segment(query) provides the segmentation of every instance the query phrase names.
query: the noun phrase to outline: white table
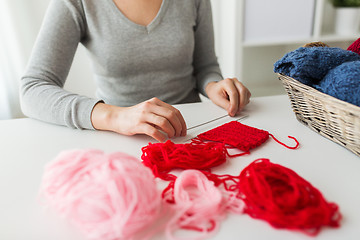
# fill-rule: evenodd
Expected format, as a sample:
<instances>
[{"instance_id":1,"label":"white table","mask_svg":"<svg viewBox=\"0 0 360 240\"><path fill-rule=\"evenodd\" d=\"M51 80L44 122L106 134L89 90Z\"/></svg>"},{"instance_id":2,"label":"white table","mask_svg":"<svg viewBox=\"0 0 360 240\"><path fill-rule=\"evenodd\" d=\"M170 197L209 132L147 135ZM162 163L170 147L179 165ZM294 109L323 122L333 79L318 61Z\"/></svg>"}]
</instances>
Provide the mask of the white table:
<instances>
[{"instance_id":1,"label":"white table","mask_svg":"<svg viewBox=\"0 0 360 240\"><path fill-rule=\"evenodd\" d=\"M240 122L269 131L280 140L290 144L294 143L286 136L291 135L299 140L301 147L297 150L287 149L270 139L260 147L251 151L250 155L230 159L225 165L215 168L214 173L227 173L237 175L240 171L254 160L261 158L269 158L272 162L281 164L292 169L320 190L328 201L337 203L343 216L341 227L337 229L323 228L319 235L314 238L298 232L274 229L266 222L253 219L246 215L235 215L231 214L221 223L221 227L215 236L209 239L275 239L279 240L298 239L360 239L360 158L344 148L322 137L301 124L296 120L287 97L282 96L254 98L244 112L250 116ZM83 240L83 236L54 214L44 210L37 200L37 194L43 172L44 165L51 160L62 150L90 148L100 149L106 152L123 151L140 159L142 147L148 144L151 139L140 135L129 137L109 132L101 132L86 130L75 130L30 119L0 120L0 240ZM210 102L203 103L178 105L184 116L189 127L225 114L225 111L215 106ZM227 117L189 132L190 137L234 119ZM175 139L179 143L185 139Z\"/></svg>"}]
</instances>

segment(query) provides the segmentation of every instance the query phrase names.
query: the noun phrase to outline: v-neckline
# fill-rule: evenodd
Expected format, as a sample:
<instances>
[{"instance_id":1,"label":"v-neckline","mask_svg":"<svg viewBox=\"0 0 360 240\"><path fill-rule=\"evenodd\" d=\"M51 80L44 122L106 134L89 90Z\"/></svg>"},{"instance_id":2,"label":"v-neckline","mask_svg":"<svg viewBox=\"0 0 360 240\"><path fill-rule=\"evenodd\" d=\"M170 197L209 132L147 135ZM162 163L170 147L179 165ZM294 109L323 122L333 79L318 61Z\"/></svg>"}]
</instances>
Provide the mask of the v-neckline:
<instances>
[{"instance_id":1,"label":"v-neckline","mask_svg":"<svg viewBox=\"0 0 360 240\"><path fill-rule=\"evenodd\" d=\"M165 14L167 8L168 2L168 0L162 0L161 6L160 7L156 15L152 21L147 25L142 25L134 22L124 15L117 6L115 2L113 0L109 0L112 4L112 8L116 13L118 15L123 19L125 23L134 28L143 31L147 31L145 32L149 33L154 29L155 29L157 25L161 22L162 19Z\"/></svg>"}]
</instances>

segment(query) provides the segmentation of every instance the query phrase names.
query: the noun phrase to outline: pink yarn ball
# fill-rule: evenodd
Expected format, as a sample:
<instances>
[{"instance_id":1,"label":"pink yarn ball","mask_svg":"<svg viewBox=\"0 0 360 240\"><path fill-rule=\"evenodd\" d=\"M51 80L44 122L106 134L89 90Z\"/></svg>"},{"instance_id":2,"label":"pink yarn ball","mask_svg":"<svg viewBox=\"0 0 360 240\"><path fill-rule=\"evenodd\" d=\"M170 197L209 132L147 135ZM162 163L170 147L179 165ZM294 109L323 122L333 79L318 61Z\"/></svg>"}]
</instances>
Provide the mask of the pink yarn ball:
<instances>
[{"instance_id":1,"label":"pink yarn ball","mask_svg":"<svg viewBox=\"0 0 360 240\"><path fill-rule=\"evenodd\" d=\"M171 200L173 197L174 207L176 213L168 223L166 229L166 233L167 239L177 240L180 239L196 239L198 240L207 238L216 232L220 224L220 221L224 219L228 211L236 213L242 213L244 208L244 204L242 200L236 197L234 193L219 188L215 186L214 182L209 180L203 173L197 170L184 170L175 181L172 194L165 195L165 200ZM179 238L175 236L175 232L180 228L185 229L194 230L201 232L198 236L183 238Z\"/></svg>"},{"instance_id":2,"label":"pink yarn ball","mask_svg":"<svg viewBox=\"0 0 360 240\"><path fill-rule=\"evenodd\" d=\"M159 215L161 206L161 198L155 183L154 177L150 169L143 166L140 161L135 158L120 152L106 154L98 150L74 150L60 153L55 160L46 166L40 191L46 202L78 227L88 238L105 240L122 239L130 239L137 233L149 226Z\"/></svg>"}]
</instances>

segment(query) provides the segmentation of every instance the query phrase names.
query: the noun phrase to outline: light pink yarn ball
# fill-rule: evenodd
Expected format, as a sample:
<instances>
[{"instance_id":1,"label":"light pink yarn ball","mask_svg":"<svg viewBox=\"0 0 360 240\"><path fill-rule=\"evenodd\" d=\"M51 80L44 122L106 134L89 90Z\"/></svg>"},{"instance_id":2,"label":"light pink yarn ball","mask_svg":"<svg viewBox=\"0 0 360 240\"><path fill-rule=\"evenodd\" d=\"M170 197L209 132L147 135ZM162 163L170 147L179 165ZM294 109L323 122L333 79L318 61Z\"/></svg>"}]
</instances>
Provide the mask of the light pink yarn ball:
<instances>
[{"instance_id":1,"label":"light pink yarn ball","mask_svg":"<svg viewBox=\"0 0 360 240\"><path fill-rule=\"evenodd\" d=\"M175 240L186 239L200 240L210 237L218 228L220 220L225 217L225 203L221 191L216 187L212 181L208 180L206 176L197 170L184 170L178 177L175 182L173 195L175 203L174 208L176 213L166 226L166 233L167 239ZM181 228L186 229L195 230L201 233L195 236L184 238L176 236L175 232Z\"/></svg>"},{"instance_id":2,"label":"light pink yarn ball","mask_svg":"<svg viewBox=\"0 0 360 240\"><path fill-rule=\"evenodd\" d=\"M131 239L134 235L148 226L158 217L161 206L161 198L155 183L155 180L151 170L142 165L140 161L135 158L123 153L118 152L110 154L106 154L98 150L74 150L60 153L53 162L47 165L43 178L41 189L41 193L48 204L54 207L59 213L67 218L79 228L88 238L105 240L124 239Z\"/></svg>"},{"instance_id":3,"label":"light pink yarn ball","mask_svg":"<svg viewBox=\"0 0 360 240\"><path fill-rule=\"evenodd\" d=\"M167 239L172 240L202 240L208 238L217 232L221 222L226 217L228 212L241 214L244 210L244 204L243 200L237 197L235 192L226 189L220 186L215 186L215 183L207 178L202 172L198 170L191 169L182 171L174 182L173 191L167 191L164 197L165 201L171 203L170 205L175 213L170 220L169 220L165 230ZM191 236L182 237L176 234L181 229L194 230L199 233Z\"/></svg>"}]
</instances>

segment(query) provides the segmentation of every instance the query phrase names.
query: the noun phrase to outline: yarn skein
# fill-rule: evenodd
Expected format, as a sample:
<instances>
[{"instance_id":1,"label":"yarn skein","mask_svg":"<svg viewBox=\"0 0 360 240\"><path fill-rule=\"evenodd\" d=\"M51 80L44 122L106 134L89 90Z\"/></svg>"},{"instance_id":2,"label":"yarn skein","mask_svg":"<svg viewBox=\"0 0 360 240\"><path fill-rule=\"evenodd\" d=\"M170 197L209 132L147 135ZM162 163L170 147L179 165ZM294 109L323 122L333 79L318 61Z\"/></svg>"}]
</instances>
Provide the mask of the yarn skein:
<instances>
[{"instance_id":1,"label":"yarn skein","mask_svg":"<svg viewBox=\"0 0 360 240\"><path fill-rule=\"evenodd\" d=\"M90 239L109 240L132 239L135 234L142 231L158 217L161 205L161 197L156 187L154 177L150 169L143 166L139 160L121 152L106 154L99 150L72 150L61 152L54 160L46 166L40 190L40 195L44 200L46 204L54 208L74 225Z\"/></svg>"},{"instance_id":2,"label":"yarn skein","mask_svg":"<svg viewBox=\"0 0 360 240\"><path fill-rule=\"evenodd\" d=\"M297 174L292 170L277 164L272 163L267 159L258 159L245 168L240 175L238 185L239 196L244 200L246 206L244 211L252 217L264 220L270 223L274 228L283 228L293 230L298 230L313 236L318 234L322 226L339 227L340 225L341 216L338 207L335 203L328 203L320 192L308 182Z\"/></svg>"},{"instance_id":3,"label":"yarn skein","mask_svg":"<svg viewBox=\"0 0 360 240\"><path fill-rule=\"evenodd\" d=\"M180 239L174 236L175 231L180 228L201 232L201 234L190 239L204 239L215 233L219 226L221 220L225 218L227 211L242 213L244 208L244 204L242 200L235 197L235 195L222 191L200 171L196 170L184 170L178 177L168 190L170 190L165 192L164 199L166 202L174 204L174 209L176 210L176 214L169 222L166 228L166 233L167 239Z\"/></svg>"},{"instance_id":4,"label":"yarn skein","mask_svg":"<svg viewBox=\"0 0 360 240\"><path fill-rule=\"evenodd\" d=\"M283 74L293 78L301 82L302 83L312 87L324 78L328 71L336 67L345 62L356 61L360 61L360 56L354 52L345 50L340 48L324 47L301 47L291 52L287 53L279 60L274 64L274 72Z\"/></svg>"},{"instance_id":5,"label":"yarn skein","mask_svg":"<svg viewBox=\"0 0 360 240\"><path fill-rule=\"evenodd\" d=\"M360 61L354 61L352 62L346 62L329 71L322 81L319 84L317 88L320 91L336 98L355 105L360 106Z\"/></svg>"},{"instance_id":6,"label":"yarn skein","mask_svg":"<svg viewBox=\"0 0 360 240\"><path fill-rule=\"evenodd\" d=\"M214 143L214 142L195 144L196 143L175 144L169 140L164 143L156 143L154 144L150 143L146 146L142 148L142 154L141 159L143 160L143 164L151 169L156 177L158 177L164 180L174 180L175 176L168 173L174 169L188 169L209 170L213 167L220 165L226 162L226 157L227 151L223 143Z\"/></svg>"}]
</instances>

